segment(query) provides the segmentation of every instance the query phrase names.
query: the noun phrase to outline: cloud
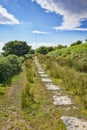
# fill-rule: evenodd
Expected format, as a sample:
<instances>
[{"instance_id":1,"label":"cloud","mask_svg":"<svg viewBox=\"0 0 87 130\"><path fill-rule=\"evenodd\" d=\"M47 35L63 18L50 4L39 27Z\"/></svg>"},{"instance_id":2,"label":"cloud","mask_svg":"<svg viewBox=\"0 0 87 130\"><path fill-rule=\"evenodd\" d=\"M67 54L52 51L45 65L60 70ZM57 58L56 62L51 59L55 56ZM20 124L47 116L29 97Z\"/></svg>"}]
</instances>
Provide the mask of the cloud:
<instances>
[{"instance_id":1,"label":"cloud","mask_svg":"<svg viewBox=\"0 0 87 130\"><path fill-rule=\"evenodd\" d=\"M0 24L20 24L20 22L11 14L7 12L7 10L0 5Z\"/></svg>"},{"instance_id":2,"label":"cloud","mask_svg":"<svg viewBox=\"0 0 87 130\"><path fill-rule=\"evenodd\" d=\"M5 43L0 43L0 54L2 51L2 49Z\"/></svg>"},{"instance_id":3,"label":"cloud","mask_svg":"<svg viewBox=\"0 0 87 130\"><path fill-rule=\"evenodd\" d=\"M87 28L81 28L82 22L83 21L87 20L87 0L32 0L34 3L34 1L38 3L40 6L46 10L46 12L53 12L57 14L62 16L63 17L63 21L60 26L56 27L54 27L54 29L59 30L76 30L87 31Z\"/></svg>"},{"instance_id":4,"label":"cloud","mask_svg":"<svg viewBox=\"0 0 87 130\"><path fill-rule=\"evenodd\" d=\"M39 34L48 34L50 32L45 32L37 30L33 30L35 31L32 31L32 33Z\"/></svg>"}]
</instances>

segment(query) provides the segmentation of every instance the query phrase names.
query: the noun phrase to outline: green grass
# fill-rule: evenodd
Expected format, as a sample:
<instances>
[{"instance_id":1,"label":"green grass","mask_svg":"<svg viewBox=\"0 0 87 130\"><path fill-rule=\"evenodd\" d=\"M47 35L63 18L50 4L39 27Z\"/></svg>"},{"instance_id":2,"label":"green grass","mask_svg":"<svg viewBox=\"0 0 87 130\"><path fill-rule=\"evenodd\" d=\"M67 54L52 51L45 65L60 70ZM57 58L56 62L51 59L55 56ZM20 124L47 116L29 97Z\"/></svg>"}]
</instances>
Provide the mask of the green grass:
<instances>
[{"instance_id":1,"label":"green grass","mask_svg":"<svg viewBox=\"0 0 87 130\"><path fill-rule=\"evenodd\" d=\"M27 60L27 63L25 64L26 68L25 70L27 70L26 74L26 78L25 76L27 83L24 87L22 93L22 108L24 112L25 118L27 121L28 119L29 125L30 125L32 129L39 130L66 130L65 126L60 118L61 118L62 114L59 110L58 107L54 106L52 102L52 92L48 91L43 83L42 83L40 78L38 74L34 63L33 64L33 60ZM32 78L28 77L32 75ZM27 73L28 71L28 75Z\"/></svg>"},{"instance_id":2,"label":"green grass","mask_svg":"<svg viewBox=\"0 0 87 130\"><path fill-rule=\"evenodd\" d=\"M71 67L75 69L77 71L83 72L87 72L87 43L78 45L74 46L71 46L67 48L57 49L56 50L51 52L47 55L56 57L56 60L58 63L59 64L62 66L67 66L71 68Z\"/></svg>"},{"instance_id":3,"label":"green grass","mask_svg":"<svg viewBox=\"0 0 87 130\"><path fill-rule=\"evenodd\" d=\"M68 48L57 49L51 52L49 52L49 55L54 56L58 56L71 57L75 59L84 58L84 60L87 60L87 43L83 44L82 44L74 46L66 47Z\"/></svg>"},{"instance_id":4,"label":"green grass","mask_svg":"<svg viewBox=\"0 0 87 130\"><path fill-rule=\"evenodd\" d=\"M45 84L41 82L41 79L38 74L32 57L31 57L25 61L23 68L23 72L19 75L15 76L12 81L12 93L10 93L10 102L7 102L6 98L11 88L9 87L0 87L1 96L0 94L0 96L2 100L0 100L0 109L1 111L0 116L0 120L1 122L4 117L4 122L5 124L10 117L11 119L10 123L11 129L14 128L15 130L21 128L24 130L28 129L29 130L34 130L32 129L39 130L66 130L65 126L60 118L63 116L67 115L69 116L86 117L87 113L83 103L86 102L86 98L87 99L85 95L86 91L79 86L84 86L85 89L87 83L82 80L86 78L86 74L83 73L82 72L80 76L79 73L67 67L62 67L58 64L54 58L47 56L40 56L40 61L43 65L47 72L53 79L56 84L60 84L63 89L64 93L68 93L71 97L73 99L75 99L75 102L80 109L74 109L74 106L70 106L66 107L62 106L54 106L53 103L53 97L52 99L53 94L52 91L46 89L46 88ZM18 113L15 117L14 112ZM11 111L10 115L7 110ZM20 104L18 104L18 100L20 100ZM83 116L81 112L85 114ZM15 119L16 121L15 125L14 123ZM14 96L14 99L11 98ZM81 96L82 94L82 98L80 98ZM20 108L20 110L16 109ZM2 108L1 106L2 103Z\"/></svg>"},{"instance_id":5,"label":"green grass","mask_svg":"<svg viewBox=\"0 0 87 130\"><path fill-rule=\"evenodd\" d=\"M63 66L63 67L59 65L57 61L56 61L54 57L44 56L39 56L39 60L40 62L43 66L49 75L49 76L55 81L53 82L61 86L63 90L64 89L67 93L69 95L70 95L73 100L74 100L80 111L80 112L84 113L85 116L87 116L87 111L86 113L87 107L87 74L83 73L77 72L73 69L70 68L66 66Z\"/></svg>"}]
</instances>

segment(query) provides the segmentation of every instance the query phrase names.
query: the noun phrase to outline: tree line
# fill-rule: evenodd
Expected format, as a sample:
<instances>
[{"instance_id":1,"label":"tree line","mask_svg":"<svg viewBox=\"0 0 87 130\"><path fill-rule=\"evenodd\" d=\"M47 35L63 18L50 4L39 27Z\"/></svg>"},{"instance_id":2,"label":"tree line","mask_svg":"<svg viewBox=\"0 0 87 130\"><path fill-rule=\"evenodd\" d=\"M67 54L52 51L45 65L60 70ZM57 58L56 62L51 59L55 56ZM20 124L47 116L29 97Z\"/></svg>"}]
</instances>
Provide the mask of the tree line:
<instances>
[{"instance_id":1,"label":"tree line","mask_svg":"<svg viewBox=\"0 0 87 130\"><path fill-rule=\"evenodd\" d=\"M68 47L60 44L59 45L55 47L49 46L50 47L45 46L41 46L35 50L33 49L32 48L32 47L27 44L28 43L24 41L20 41L14 40L16 41L10 41L8 42L4 45L2 51L3 49L3 51L0 56L0 83L2 83L10 79L12 79L10 78L21 71L21 65L25 59L26 57L27 59L30 55L31 54L36 54L34 53L39 54L37 53L42 54L47 54L52 51L58 49L66 48ZM79 40L75 42L70 45L73 46L77 45L82 44L82 41ZM87 40L86 41L87 43Z\"/></svg>"}]
</instances>

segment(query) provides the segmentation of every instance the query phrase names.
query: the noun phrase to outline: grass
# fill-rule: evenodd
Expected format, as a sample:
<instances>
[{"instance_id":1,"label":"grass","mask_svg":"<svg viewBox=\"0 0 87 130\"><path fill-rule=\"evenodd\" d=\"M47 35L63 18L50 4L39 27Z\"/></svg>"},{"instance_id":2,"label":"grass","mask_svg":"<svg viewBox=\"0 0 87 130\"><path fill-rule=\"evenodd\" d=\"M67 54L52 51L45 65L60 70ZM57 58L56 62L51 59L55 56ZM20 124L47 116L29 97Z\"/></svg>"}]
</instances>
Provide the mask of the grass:
<instances>
[{"instance_id":1,"label":"grass","mask_svg":"<svg viewBox=\"0 0 87 130\"><path fill-rule=\"evenodd\" d=\"M27 70L26 75L26 80L28 84L25 84L25 87L23 88L22 95L23 96L22 99L23 100L22 103L22 107L24 112L25 118L26 119L28 120L29 124L30 125L32 129L39 130L66 130L65 126L60 118L62 115L58 108L59 107L54 106L52 102L52 93L46 89L45 85L42 83L40 78L38 74L34 63L33 64L33 59L25 61L28 62L24 65L28 68L24 69ZM23 99L26 98L27 102ZM32 78L28 76L31 76L32 74ZM28 71L28 75L27 73Z\"/></svg>"},{"instance_id":2,"label":"grass","mask_svg":"<svg viewBox=\"0 0 87 130\"><path fill-rule=\"evenodd\" d=\"M11 87L4 87L2 88L0 87L1 96L2 100L0 100L0 111L1 109L0 118L0 122L4 121L3 123L6 127L10 126L10 129L14 129L16 130L20 128L20 129L27 130L66 130L66 128L61 119L61 117L66 115L73 116L73 115L79 117L85 117L86 115L86 109L84 109L84 105L82 104L85 96L85 92L84 90L84 95L81 100L79 95L78 95L80 91L79 89L77 90L78 87L76 85L76 91L75 90L75 84L73 80L73 86L70 85L70 80L77 74L77 81L80 80L80 82L82 77L83 77L87 78L83 75L85 74L81 74L79 78L79 73L75 71L74 72L69 69L68 68L59 66L57 62L51 57L47 56L39 56L40 60L43 65L48 73L53 79L56 84L60 84L64 90L65 91L70 95L72 95L71 97L75 99L76 99L76 103L78 103L78 106L82 108L82 112L85 113L85 116L82 116L81 114L81 110L74 108L76 106L71 106L73 105L67 107L61 106L54 106L53 104L53 100L52 95L53 95L52 91L48 91L46 88L45 84L41 82L41 79L37 72L37 70L33 61L33 58L31 57L25 61L23 68L23 72L20 74L14 77L13 80ZM10 97L8 102L6 99L8 94L11 94L9 95ZM1 125L0 124L0 129L2 129ZM69 76L71 79L68 80ZM67 86L67 82L68 84L70 86ZM77 93L75 95L74 91ZM66 73L67 75L67 76L65 75ZM83 82L84 84L86 83L84 82ZM84 87L86 86L84 85L83 85ZM64 85L63 83L64 80ZM79 86L81 85L80 83ZM73 87L74 85L74 89ZM9 124L8 122L9 120Z\"/></svg>"},{"instance_id":3,"label":"grass","mask_svg":"<svg viewBox=\"0 0 87 130\"><path fill-rule=\"evenodd\" d=\"M75 59L84 58L84 61L86 59L87 61L87 57L83 57L86 56L87 56L87 43L83 43L85 44L82 44L74 46L66 47L68 48L57 49L51 52L49 52L49 55L54 56L60 56L69 57L69 56L74 58Z\"/></svg>"},{"instance_id":4,"label":"grass","mask_svg":"<svg viewBox=\"0 0 87 130\"><path fill-rule=\"evenodd\" d=\"M62 87L62 89L64 89L68 94L69 95L75 100L76 104L78 107L81 113L82 112L84 115L84 117L87 116L87 110L86 112L87 108L87 74L82 73L78 72L77 72L73 69L70 68L66 66L63 66L63 67L59 65L55 58L47 56L39 56L39 59L45 69L49 75L54 81L54 82Z\"/></svg>"},{"instance_id":5,"label":"grass","mask_svg":"<svg viewBox=\"0 0 87 130\"><path fill-rule=\"evenodd\" d=\"M68 48L56 49L56 50L49 53L48 55L53 56L57 57L56 58L56 60L58 63L59 64L62 66L67 66L71 68L71 67L75 69L77 71L83 72L87 72L87 43L83 43L85 44L82 44L74 46L66 47Z\"/></svg>"}]
</instances>

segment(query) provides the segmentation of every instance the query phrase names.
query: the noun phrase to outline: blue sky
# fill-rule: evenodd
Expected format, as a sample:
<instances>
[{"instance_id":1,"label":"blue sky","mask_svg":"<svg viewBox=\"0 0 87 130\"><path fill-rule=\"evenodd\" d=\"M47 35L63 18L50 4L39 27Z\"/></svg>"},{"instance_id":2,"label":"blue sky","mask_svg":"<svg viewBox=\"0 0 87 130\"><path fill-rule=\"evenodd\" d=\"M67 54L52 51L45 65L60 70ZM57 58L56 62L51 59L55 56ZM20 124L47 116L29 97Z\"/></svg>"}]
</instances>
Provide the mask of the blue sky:
<instances>
[{"instance_id":1,"label":"blue sky","mask_svg":"<svg viewBox=\"0 0 87 130\"><path fill-rule=\"evenodd\" d=\"M87 37L87 0L0 0L0 50L5 43L12 40L23 40L25 41L34 48L38 47L42 45L46 45L46 46L50 45L51 46L55 46L59 44L68 45L77 40L85 40Z\"/></svg>"}]
</instances>

